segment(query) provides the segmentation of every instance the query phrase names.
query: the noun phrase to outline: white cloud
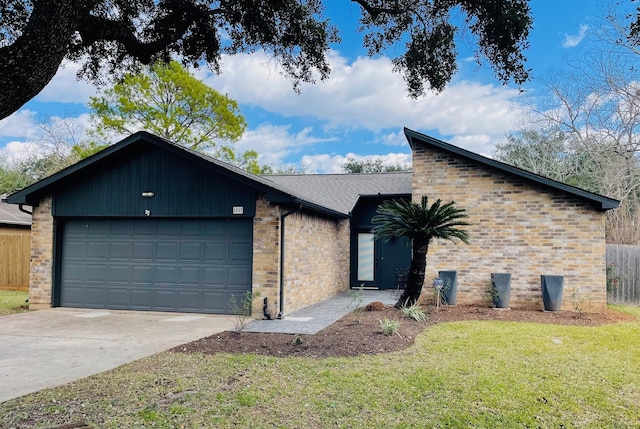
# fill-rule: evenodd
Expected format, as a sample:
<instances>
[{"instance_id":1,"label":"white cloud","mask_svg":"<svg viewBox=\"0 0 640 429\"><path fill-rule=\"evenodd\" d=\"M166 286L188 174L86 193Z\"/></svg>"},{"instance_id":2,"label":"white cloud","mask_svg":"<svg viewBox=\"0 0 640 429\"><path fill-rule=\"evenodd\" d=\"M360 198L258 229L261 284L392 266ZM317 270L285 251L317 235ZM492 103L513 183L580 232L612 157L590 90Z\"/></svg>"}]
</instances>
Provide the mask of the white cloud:
<instances>
[{"instance_id":1,"label":"white cloud","mask_svg":"<svg viewBox=\"0 0 640 429\"><path fill-rule=\"evenodd\" d=\"M353 153L348 153L345 155L332 155L328 154L308 155L303 156L301 162L306 168L306 173L344 173L341 166L350 158L359 161L363 161L367 159L381 159L383 165L387 166L406 165L411 165L411 155L406 153L390 153L383 155L367 156L369 155L360 155Z\"/></svg>"},{"instance_id":2,"label":"white cloud","mask_svg":"<svg viewBox=\"0 0 640 429\"><path fill-rule=\"evenodd\" d=\"M572 48L578 46L586 36L588 31L590 28L588 25L582 24L579 27L577 34L570 35L566 34L565 35L562 45L563 48Z\"/></svg>"},{"instance_id":3,"label":"white cloud","mask_svg":"<svg viewBox=\"0 0 640 429\"><path fill-rule=\"evenodd\" d=\"M485 134L493 136L501 136L513 127L519 104L517 90L501 86L487 85L469 81L462 81L450 84L440 95L429 94L419 100L412 100L407 95L404 83L400 75L392 72L392 64L388 58L359 58L351 63L335 53L330 54L332 73L328 80L314 85L302 85L302 93L298 95L292 91L290 82L278 73L278 69L263 53L224 57L223 74L204 78L207 83L244 104L256 106L289 117L314 117L326 122L325 129L329 132L336 129L362 129L376 132L404 126L418 130L434 130L441 135L466 135Z\"/></svg>"},{"instance_id":4,"label":"white cloud","mask_svg":"<svg viewBox=\"0 0 640 429\"><path fill-rule=\"evenodd\" d=\"M313 128L309 127L301 131L294 134L290 133L291 125L279 126L268 124L262 124L254 130L248 130L236 144L235 147L239 152L243 152L247 150L255 150L259 155L259 161L261 164L278 166L284 162L284 158L291 153L299 153L309 148L309 146L324 142L332 141L334 140L312 136Z\"/></svg>"},{"instance_id":5,"label":"white cloud","mask_svg":"<svg viewBox=\"0 0 640 429\"><path fill-rule=\"evenodd\" d=\"M18 138L31 138L37 135L37 130L34 124L34 118L37 113L28 109L24 109L16 112L0 121L0 136Z\"/></svg>"},{"instance_id":6,"label":"white cloud","mask_svg":"<svg viewBox=\"0 0 640 429\"><path fill-rule=\"evenodd\" d=\"M11 141L6 144L4 148L0 148L0 160L7 163L7 165L13 165L27 159L37 155L40 153L40 148L37 143L30 141Z\"/></svg>"},{"instance_id":7,"label":"white cloud","mask_svg":"<svg viewBox=\"0 0 640 429\"><path fill-rule=\"evenodd\" d=\"M36 101L47 102L76 103L86 103L90 96L95 96L98 91L92 84L85 80L78 80L76 74L80 68L79 64L64 60L56 74L49 84L36 96Z\"/></svg>"}]
</instances>

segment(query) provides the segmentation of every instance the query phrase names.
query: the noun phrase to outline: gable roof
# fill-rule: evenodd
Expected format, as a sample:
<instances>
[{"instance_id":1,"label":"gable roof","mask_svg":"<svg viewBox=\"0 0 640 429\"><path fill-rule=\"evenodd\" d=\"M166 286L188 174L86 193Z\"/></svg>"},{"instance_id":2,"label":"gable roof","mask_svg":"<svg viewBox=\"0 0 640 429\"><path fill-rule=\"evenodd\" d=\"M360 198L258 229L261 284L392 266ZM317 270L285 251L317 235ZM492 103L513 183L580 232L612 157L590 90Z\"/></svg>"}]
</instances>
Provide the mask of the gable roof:
<instances>
[{"instance_id":1,"label":"gable roof","mask_svg":"<svg viewBox=\"0 0 640 429\"><path fill-rule=\"evenodd\" d=\"M409 195L411 191L411 173L394 173L359 175L344 174L340 175L259 176L196 151L186 148L175 143L144 131L140 131L105 149L32 185L9 196L6 200L12 204L25 204L34 206L38 204L41 197L56 187L61 181L82 171L88 171L103 160L128 147L144 141L171 151L177 156L185 157L219 173L264 192L269 200L274 203L298 205L308 210L339 218L348 218L352 209L360 195L387 193Z\"/></svg>"},{"instance_id":2,"label":"gable roof","mask_svg":"<svg viewBox=\"0 0 640 429\"><path fill-rule=\"evenodd\" d=\"M12 226L27 227L31 225L31 215L28 214L19 210L17 206L5 203L0 201L0 225L5 226Z\"/></svg>"},{"instance_id":3,"label":"gable roof","mask_svg":"<svg viewBox=\"0 0 640 429\"><path fill-rule=\"evenodd\" d=\"M290 175L278 175L266 176L269 180L293 190L296 194L311 198L323 205L342 213L350 213L361 196L376 196L380 195L391 196L411 196L412 172L390 172L388 173L353 174L312 174Z\"/></svg>"},{"instance_id":4,"label":"gable roof","mask_svg":"<svg viewBox=\"0 0 640 429\"><path fill-rule=\"evenodd\" d=\"M472 152L431 137L406 128L404 128L404 132L409 144L413 150L423 147L433 147L456 156L500 171L551 190L558 191L567 195L577 198L590 204L602 211L616 208L620 205L620 201L581 189L513 166Z\"/></svg>"}]
</instances>

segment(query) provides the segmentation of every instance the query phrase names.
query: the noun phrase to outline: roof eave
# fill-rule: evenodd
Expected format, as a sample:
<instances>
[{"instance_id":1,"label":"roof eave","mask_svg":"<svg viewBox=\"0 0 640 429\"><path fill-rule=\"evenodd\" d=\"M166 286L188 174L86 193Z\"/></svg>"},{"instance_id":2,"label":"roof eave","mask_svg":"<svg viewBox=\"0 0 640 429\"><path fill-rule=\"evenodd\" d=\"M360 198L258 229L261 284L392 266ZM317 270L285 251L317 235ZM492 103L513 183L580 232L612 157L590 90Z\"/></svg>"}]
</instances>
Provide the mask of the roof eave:
<instances>
[{"instance_id":1,"label":"roof eave","mask_svg":"<svg viewBox=\"0 0 640 429\"><path fill-rule=\"evenodd\" d=\"M410 146L414 150L424 144L434 146L442 150L463 158L479 163L542 185L546 187L561 191L580 199L592 205L601 211L605 211L619 207L620 201L559 182L484 156L478 154L406 128L404 128L404 132Z\"/></svg>"}]
</instances>

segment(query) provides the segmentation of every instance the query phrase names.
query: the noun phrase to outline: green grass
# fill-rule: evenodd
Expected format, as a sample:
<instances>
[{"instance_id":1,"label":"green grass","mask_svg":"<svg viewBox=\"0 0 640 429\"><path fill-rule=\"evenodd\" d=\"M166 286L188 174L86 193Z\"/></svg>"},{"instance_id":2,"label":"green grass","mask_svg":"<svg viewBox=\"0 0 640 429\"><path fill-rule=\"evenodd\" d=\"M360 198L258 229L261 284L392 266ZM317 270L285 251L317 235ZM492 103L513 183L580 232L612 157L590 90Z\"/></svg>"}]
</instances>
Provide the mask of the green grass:
<instances>
[{"instance_id":1,"label":"green grass","mask_svg":"<svg viewBox=\"0 0 640 429\"><path fill-rule=\"evenodd\" d=\"M28 304L24 301L28 298L28 292L16 291L0 290L0 316L10 314L22 312L27 311Z\"/></svg>"},{"instance_id":2,"label":"green grass","mask_svg":"<svg viewBox=\"0 0 640 429\"><path fill-rule=\"evenodd\" d=\"M497 322L466 321L430 326L418 337L415 346L403 352L383 355L317 360L305 358L278 358L248 355L219 355L211 356L164 353L64 386L44 391L0 404L0 414L8 427L44 427L76 422L83 422L102 428L158 427L163 428L212 428L241 427L264 428L323 428L327 427L380 428L640 428L640 322L594 327L584 327Z\"/></svg>"}]
</instances>

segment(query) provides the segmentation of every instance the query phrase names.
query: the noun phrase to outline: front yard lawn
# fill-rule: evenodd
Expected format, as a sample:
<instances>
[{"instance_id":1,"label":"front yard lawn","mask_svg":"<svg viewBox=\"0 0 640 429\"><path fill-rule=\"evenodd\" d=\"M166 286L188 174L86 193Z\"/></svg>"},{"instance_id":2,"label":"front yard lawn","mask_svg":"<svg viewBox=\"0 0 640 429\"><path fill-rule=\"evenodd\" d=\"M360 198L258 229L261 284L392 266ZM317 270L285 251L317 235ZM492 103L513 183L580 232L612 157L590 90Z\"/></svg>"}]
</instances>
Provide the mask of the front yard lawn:
<instances>
[{"instance_id":1,"label":"front yard lawn","mask_svg":"<svg viewBox=\"0 0 640 429\"><path fill-rule=\"evenodd\" d=\"M28 299L28 293L26 292L18 291L0 290L0 316L10 314L23 312L28 310L28 303L24 302Z\"/></svg>"},{"instance_id":2,"label":"front yard lawn","mask_svg":"<svg viewBox=\"0 0 640 429\"><path fill-rule=\"evenodd\" d=\"M402 352L354 357L318 359L303 357L282 358L242 354L219 354L211 355L165 352L71 384L43 391L0 404L3 427L188 428L330 428L636 428L640 427L640 322L629 322L592 327L497 321L459 321L428 326L417 338L415 345Z\"/></svg>"}]
</instances>

